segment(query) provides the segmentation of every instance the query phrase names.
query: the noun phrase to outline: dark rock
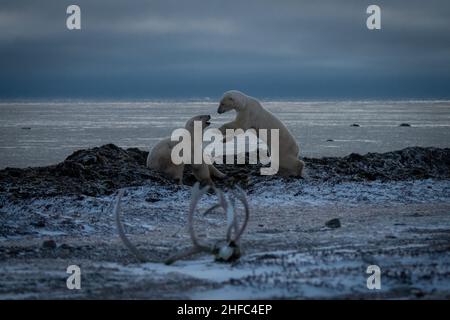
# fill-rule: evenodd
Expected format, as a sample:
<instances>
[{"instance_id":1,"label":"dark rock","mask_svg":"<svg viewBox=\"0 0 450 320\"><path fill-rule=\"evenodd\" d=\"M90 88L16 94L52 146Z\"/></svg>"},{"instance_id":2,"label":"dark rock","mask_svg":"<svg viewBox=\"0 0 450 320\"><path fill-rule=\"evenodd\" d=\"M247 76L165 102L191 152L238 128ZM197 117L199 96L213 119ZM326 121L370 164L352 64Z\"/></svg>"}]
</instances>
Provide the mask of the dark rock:
<instances>
[{"instance_id":1,"label":"dark rock","mask_svg":"<svg viewBox=\"0 0 450 320\"><path fill-rule=\"evenodd\" d=\"M360 124L354 123L349 126L353 127L360 127Z\"/></svg>"},{"instance_id":2,"label":"dark rock","mask_svg":"<svg viewBox=\"0 0 450 320\"><path fill-rule=\"evenodd\" d=\"M159 197L152 195L147 197L146 196L145 201L152 203L157 202L161 200Z\"/></svg>"},{"instance_id":3,"label":"dark rock","mask_svg":"<svg viewBox=\"0 0 450 320\"><path fill-rule=\"evenodd\" d=\"M43 248L46 249L55 249L57 246L55 241L53 240L45 240L42 245Z\"/></svg>"},{"instance_id":4,"label":"dark rock","mask_svg":"<svg viewBox=\"0 0 450 320\"><path fill-rule=\"evenodd\" d=\"M403 127L411 127L411 124L407 123L402 123L398 126Z\"/></svg>"},{"instance_id":5,"label":"dark rock","mask_svg":"<svg viewBox=\"0 0 450 320\"><path fill-rule=\"evenodd\" d=\"M329 228L340 228L341 226L340 220L337 218L333 218L335 219L332 219L326 222L325 225L326 226Z\"/></svg>"},{"instance_id":6,"label":"dark rock","mask_svg":"<svg viewBox=\"0 0 450 320\"><path fill-rule=\"evenodd\" d=\"M427 294L419 288L411 288L411 293L417 298L422 298Z\"/></svg>"},{"instance_id":7,"label":"dark rock","mask_svg":"<svg viewBox=\"0 0 450 320\"><path fill-rule=\"evenodd\" d=\"M40 228L45 227L46 223L46 220L44 218L40 218L35 221L31 223L34 226Z\"/></svg>"},{"instance_id":8,"label":"dark rock","mask_svg":"<svg viewBox=\"0 0 450 320\"><path fill-rule=\"evenodd\" d=\"M308 172L309 179L317 180L338 182L356 180L373 180L388 181L411 180L428 178L441 179L446 179L450 178L450 148L443 149L430 147L428 148L414 147L410 147L397 151L382 153L369 153L365 155L353 154L342 158L336 157L327 157L319 159L309 158L304 158Z\"/></svg>"},{"instance_id":9,"label":"dark rock","mask_svg":"<svg viewBox=\"0 0 450 320\"><path fill-rule=\"evenodd\" d=\"M125 150L109 143L100 147L76 151L64 161L53 166L20 169L10 168L0 170L0 188L2 194L6 194L9 198L18 200L26 198L62 195L76 195L80 201L84 195L93 196L112 194L119 188L149 185L161 185L177 190L176 182L145 166L148 152L133 148ZM450 179L450 149L411 147L402 150L384 153L370 153L363 155L353 153L345 157L304 158L309 181L337 183L348 181L392 181L422 179ZM231 187L237 184L251 193L258 191L253 189L254 185L263 181L268 182L282 178L278 176L260 176L261 165L240 164L230 165L223 164L215 166L228 176L224 180L215 179L216 185L221 188ZM188 164L185 168L183 183L192 186L196 181ZM152 202L160 200L163 195L151 195L147 201ZM301 178L284 179L290 181ZM248 164L248 153L245 160Z\"/></svg>"},{"instance_id":10,"label":"dark rock","mask_svg":"<svg viewBox=\"0 0 450 320\"><path fill-rule=\"evenodd\" d=\"M331 139L327 139L326 142L333 142L335 140Z\"/></svg>"},{"instance_id":11,"label":"dark rock","mask_svg":"<svg viewBox=\"0 0 450 320\"><path fill-rule=\"evenodd\" d=\"M25 130L31 130L31 127L23 127L20 129Z\"/></svg>"},{"instance_id":12,"label":"dark rock","mask_svg":"<svg viewBox=\"0 0 450 320\"><path fill-rule=\"evenodd\" d=\"M349 160L352 161L360 161L364 159L365 158L361 155L356 153L351 153L348 157Z\"/></svg>"},{"instance_id":13,"label":"dark rock","mask_svg":"<svg viewBox=\"0 0 450 320\"><path fill-rule=\"evenodd\" d=\"M135 148L128 151L111 144L85 150L79 150L68 156L66 160L58 164L46 167L28 168L23 169L7 168L0 171L0 188L12 198L22 198L64 195L87 195L92 196L110 194L125 186L140 186L150 183L172 185L172 182L159 174L145 167L145 163L148 152L142 151Z\"/></svg>"}]
</instances>

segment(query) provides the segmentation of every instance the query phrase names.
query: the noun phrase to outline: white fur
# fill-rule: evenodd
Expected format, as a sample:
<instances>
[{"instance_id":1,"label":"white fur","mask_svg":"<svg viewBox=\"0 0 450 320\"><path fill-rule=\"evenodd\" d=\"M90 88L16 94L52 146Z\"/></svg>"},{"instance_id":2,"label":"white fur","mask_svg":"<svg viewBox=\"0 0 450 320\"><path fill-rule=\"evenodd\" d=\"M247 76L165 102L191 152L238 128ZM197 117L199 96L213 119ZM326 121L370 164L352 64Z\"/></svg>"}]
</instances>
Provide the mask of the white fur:
<instances>
[{"instance_id":1,"label":"white fur","mask_svg":"<svg viewBox=\"0 0 450 320\"><path fill-rule=\"evenodd\" d=\"M304 165L303 161L299 160L299 147L295 139L288 129L274 114L263 108L258 100L236 90L232 90L225 93L220 102L218 112L221 113L232 110L236 110L236 117L234 121L222 125L219 129L225 136L227 129L240 129L244 130L253 129L257 131L260 129L279 129L279 159L280 167L279 174L286 176L302 176ZM270 138L266 142L270 150L271 143Z\"/></svg>"},{"instance_id":2,"label":"white fur","mask_svg":"<svg viewBox=\"0 0 450 320\"><path fill-rule=\"evenodd\" d=\"M147 167L158 171L172 178L177 180L179 184L182 184L184 169L184 164L174 164L171 157L172 150L177 143L177 141L173 141L169 138L166 138L155 145L149 154L147 160ZM226 177L225 175L213 166L205 163L200 164L193 164L192 166L193 174L200 183L212 185L213 183L211 178L212 176L220 178ZM192 138L192 142L194 142L193 135L194 121L203 121L203 129L209 125L205 123L211 118L208 116L197 116L188 120L185 127L190 133Z\"/></svg>"}]
</instances>

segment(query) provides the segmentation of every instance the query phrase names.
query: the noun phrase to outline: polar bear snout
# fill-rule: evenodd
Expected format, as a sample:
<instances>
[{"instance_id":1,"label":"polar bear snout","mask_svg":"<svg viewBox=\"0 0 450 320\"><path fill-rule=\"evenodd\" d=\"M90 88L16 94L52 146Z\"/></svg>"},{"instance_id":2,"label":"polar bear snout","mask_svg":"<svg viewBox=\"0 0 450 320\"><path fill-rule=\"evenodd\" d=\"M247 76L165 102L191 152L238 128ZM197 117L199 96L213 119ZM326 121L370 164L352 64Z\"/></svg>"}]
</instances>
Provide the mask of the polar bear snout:
<instances>
[{"instance_id":1,"label":"polar bear snout","mask_svg":"<svg viewBox=\"0 0 450 320\"><path fill-rule=\"evenodd\" d=\"M195 117L196 122L197 121L201 121L203 125L205 128L209 126L212 123L208 120L211 120L211 116L209 115L202 115Z\"/></svg>"},{"instance_id":2,"label":"polar bear snout","mask_svg":"<svg viewBox=\"0 0 450 320\"><path fill-rule=\"evenodd\" d=\"M212 119L210 115L199 115L197 116L196 116L187 121L185 128L189 130L194 130L194 123L198 121L201 122L202 126L202 129L204 129L210 125L212 123L208 120Z\"/></svg>"},{"instance_id":3,"label":"polar bear snout","mask_svg":"<svg viewBox=\"0 0 450 320\"><path fill-rule=\"evenodd\" d=\"M236 108L236 106L232 101L230 102L225 101L221 101L219 105L219 107L217 111L220 114L224 113Z\"/></svg>"},{"instance_id":4,"label":"polar bear snout","mask_svg":"<svg viewBox=\"0 0 450 320\"><path fill-rule=\"evenodd\" d=\"M225 107L226 106L222 103L221 102L217 111L220 115L221 114L225 112L226 112Z\"/></svg>"},{"instance_id":5,"label":"polar bear snout","mask_svg":"<svg viewBox=\"0 0 450 320\"><path fill-rule=\"evenodd\" d=\"M208 114L205 118L205 122L204 122L206 127L210 125L211 124L210 119L211 121L211 116L209 115Z\"/></svg>"}]
</instances>

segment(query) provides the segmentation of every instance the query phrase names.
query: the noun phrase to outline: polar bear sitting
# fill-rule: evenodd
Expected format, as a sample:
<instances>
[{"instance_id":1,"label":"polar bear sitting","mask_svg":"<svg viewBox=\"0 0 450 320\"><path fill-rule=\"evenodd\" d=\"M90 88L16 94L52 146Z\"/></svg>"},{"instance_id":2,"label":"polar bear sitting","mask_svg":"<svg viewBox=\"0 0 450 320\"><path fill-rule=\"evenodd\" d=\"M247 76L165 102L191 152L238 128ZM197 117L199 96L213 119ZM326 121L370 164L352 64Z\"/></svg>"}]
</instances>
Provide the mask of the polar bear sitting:
<instances>
[{"instance_id":1,"label":"polar bear sitting","mask_svg":"<svg viewBox=\"0 0 450 320\"><path fill-rule=\"evenodd\" d=\"M178 164L174 164L171 157L172 150L178 143L177 141L173 141L169 138L166 138L155 145L149 154L147 160L147 167L160 172L176 180L181 186L182 182L184 169L184 163ZM202 164L193 164L191 165L194 177L202 184L214 185L211 176L222 178L226 176L212 165L209 165L203 162ZM188 120L185 127L191 134L191 145L193 146L194 138L194 121L202 121L202 131L211 124L209 121L211 117L208 115L199 115L201 116L196 116Z\"/></svg>"},{"instance_id":2,"label":"polar bear sitting","mask_svg":"<svg viewBox=\"0 0 450 320\"><path fill-rule=\"evenodd\" d=\"M240 129L244 130L253 129L257 131L260 129L279 129L279 174L283 176L303 176L304 161L299 160L299 147L296 141L285 125L274 115L270 112L263 108L259 101L238 91L233 90L225 93L220 102L218 110L219 114L232 110L235 110L237 114L234 121L222 125L219 129L226 136L226 129ZM270 141L264 141L268 144L269 152L271 145Z\"/></svg>"}]
</instances>

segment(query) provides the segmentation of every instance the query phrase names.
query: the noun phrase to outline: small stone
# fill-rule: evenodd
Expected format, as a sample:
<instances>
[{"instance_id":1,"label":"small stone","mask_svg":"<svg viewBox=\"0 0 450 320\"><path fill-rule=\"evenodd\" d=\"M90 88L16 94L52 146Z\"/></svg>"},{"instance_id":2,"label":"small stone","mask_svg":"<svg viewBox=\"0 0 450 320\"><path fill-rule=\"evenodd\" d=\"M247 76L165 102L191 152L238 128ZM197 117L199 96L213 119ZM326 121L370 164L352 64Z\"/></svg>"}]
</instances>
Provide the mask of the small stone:
<instances>
[{"instance_id":1,"label":"small stone","mask_svg":"<svg viewBox=\"0 0 450 320\"><path fill-rule=\"evenodd\" d=\"M333 218L335 219L332 219L326 222L325 225L326 226L330 228L340 228L341 226L340 220L337 218Z\"/></svg>"},{"instance_id":2,"label":"small stone","mask_svg":"<svg viewBox=\"0 0 450 320\"><path fill-rule=\"evenodd\" d=\"M47 240L43 242L42 247L48 249L55 249L57 246L55 241L53 240Z\"/></svg>"},{"instance_id":3,"label":"small stone","mask_svg":"<svg viewBox=\"0 0 450 320\"><path fill-rule=\"evenodd\" d=\"M425 296L425 291L424 293L421 289L417 288L411 288L411 293L417 297L417 298L421 298Z\"/></svg>"},{"instance_id":4,"label":"small stone","mask_svg":"<svg viewBox=\"0 0 450 320\"><path fill-rule=\"evenodd\" d=\"M146 198L145 201L148 202L152 203L160 201L161 199L155 196L150 196Z\"/></svg>"},{"instance_id":5,"label":"small stone","mask_svg":"<svg viewBox=\"0 0 450 320\"><path fill-rule=\"evenodd\" d=\"M350 127L360 127L360 124L354 123L350 125L352 126Z\"/></svg>"},{"instance_id":6,"label":"small stone","mask_svg":"<svg viewBox=\"0 0 450 320\"><path fill-rule=\"evenodd\" d=\"M407 123L402 123L398 126L403 127L411 127L411 124Z\"/></svg>"},{"instance_id":7,"label":"small stone","mask_svg":"<svg viewBox=\"0 0 450 320\"><path fill-rule=\"evenodd\" d=\"M45 219L43 218L41 218L32 223L32 225L38 228L40 228L45 227L46 223Z\"/></svg>"},{"instance_id":8,"label":"small stone","mask_svg":"<svg viewBox=\"0 0 450 320\"><path fill-rule=\"evenodd\" d=\"M331 139L327 139L326 141L329 142L333 142L335 140Z\"/></svg>"}]
</instances>

